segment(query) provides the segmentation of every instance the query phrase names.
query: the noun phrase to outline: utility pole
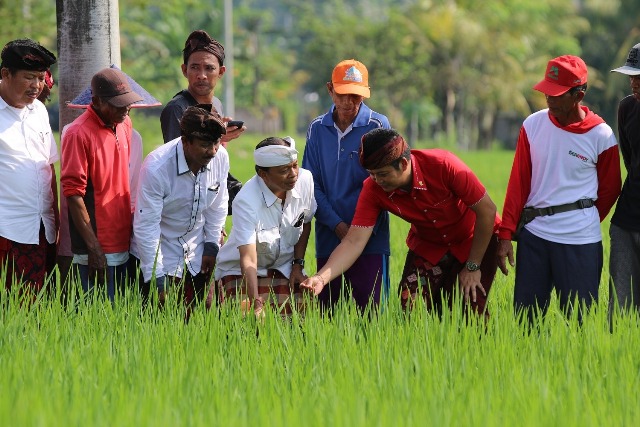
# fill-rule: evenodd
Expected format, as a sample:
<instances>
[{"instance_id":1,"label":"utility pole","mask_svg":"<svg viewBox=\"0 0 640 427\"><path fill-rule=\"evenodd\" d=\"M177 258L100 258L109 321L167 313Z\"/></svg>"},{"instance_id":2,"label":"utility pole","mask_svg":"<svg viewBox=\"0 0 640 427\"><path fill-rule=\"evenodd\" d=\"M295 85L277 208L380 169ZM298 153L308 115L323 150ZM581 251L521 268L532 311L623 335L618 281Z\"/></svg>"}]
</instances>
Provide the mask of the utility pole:
<instances>
[{"instance_id":1,"label":"utility pole","mask_svg":"<svg viewBox=\"0 0 640 427\"><path fill-rule=\"evenodd\" d=\"M233 31L233 0L224 0L224 35L225 59L226 72L225 75L226 83L225 81L224 115L236 118L235 117L234 81L234 54Z\"/></svg>"},{"instance_id":2,"label":"utility pole","mask_svg":"<svg viewBox=\"0 0 640 427\"><path fill-rule=\"evenodd\" d=\"M87 1L83 0L56 0L56 8L58 40L58 82L60 117L60 129L75 119L83 111L66 108L66 103L70 101L83 91L90 84L92 76L101 69L114 64L120 67L120 44L118 0Z\"/></svg>"},{"instance_id":3,"label":"utility pole","mask_svg":"<svg viewBox=\"0 0 640 427\"><path fill-rule=\"evenodd\" d=\"M68 108L66 104L73 99L89 86L93 75L98 71L113 64L120 67L120 44L118 0L89 1L85 0L56 0L57 33L58 47L58 79L60 131L80 115L82 110ZM58 261L61 284L65 283L73 255L70 251L66 254L59 250ZM66 201L60 188L60 216L68 216ZM62 219L60 234L68 233L68 220Z\"/></svg>"}]
</instances>

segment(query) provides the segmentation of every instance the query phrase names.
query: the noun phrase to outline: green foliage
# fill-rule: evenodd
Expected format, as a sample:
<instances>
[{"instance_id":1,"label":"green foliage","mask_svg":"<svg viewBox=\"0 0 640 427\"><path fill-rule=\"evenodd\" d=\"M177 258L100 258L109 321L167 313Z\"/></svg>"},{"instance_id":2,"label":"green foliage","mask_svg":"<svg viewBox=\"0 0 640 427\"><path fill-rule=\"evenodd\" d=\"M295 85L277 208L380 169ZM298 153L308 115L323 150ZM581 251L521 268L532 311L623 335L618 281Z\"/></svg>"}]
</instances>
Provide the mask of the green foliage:
<instances>
[{"instance_id":1,"label":"green foliage","mask_svg":"<svg viewBox=\"0 0 640 427\"><path fill-rule=\"evenodd\" d=\"M311 119L331 105L324 86L334 65L340 60L355 57L368 65L372 90L371 107L387 115L394 126L407 134L412 142L425 138L451 141L461 149L490 148L495 142L495 124L499 117L510 117L518 122L533 110L545 107L544 98L530 88L538 81L549 57L570 53L583 56L590 68L590 90L585 102L613 125L616 104L628 91L628 84L622 76L609 74L608 70L622 64L630 47L640 41L639 4L632 0L587 0L572 2L513 0L492 0L480 2L471 0L361 0L353 1L235 0L234 5L234 53L234 68L236 107L257 117L281 124L288 130L303 130ZM182 48L186 34L201 27L222 41L223 29L223 0L167 0L159 3L148 0L120 0L122 68L164 103L186 85L180 70ZM55 48L55 4L54 0L0 0L0 34L3 40L26 36L38 39L47 47ZM315 102L304 94L316 92L321 98ZM224 78L217 90L218 96L223 94Z\"/></svg>"},{"instance_id":2,"label":"green foliage","mask_svg":"<svg viewBox=\"0 0 640 427\"><path fill-rule=\"evenodd\" d=\"M0 0L0 43L3 47L6 42L11 40L23 38L31 38L38 41L44 46L53 52L56 52L56 38L57 34L56 27L55 0Z\"/></svg>"}]
</instances>

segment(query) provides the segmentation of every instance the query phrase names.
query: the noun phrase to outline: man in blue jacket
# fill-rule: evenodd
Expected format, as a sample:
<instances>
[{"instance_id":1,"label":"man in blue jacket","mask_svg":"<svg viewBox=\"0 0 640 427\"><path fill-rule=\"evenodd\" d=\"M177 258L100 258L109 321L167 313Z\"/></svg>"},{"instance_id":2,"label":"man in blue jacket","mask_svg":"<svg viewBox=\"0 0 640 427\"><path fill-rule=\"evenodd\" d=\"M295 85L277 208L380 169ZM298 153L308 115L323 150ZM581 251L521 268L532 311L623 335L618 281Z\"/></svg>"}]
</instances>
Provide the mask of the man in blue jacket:
<instances>
[{"instance_id":1,"label":"man in blue jacket","mask_svg":"<svg viewBox=\"0 0 640 427\"><path fill-rule=\"evenodd\" d=\"M363 103L364 98L369 98L368 71L364 64L354 59L342 61L333 69L331 82L327 82L327 89L333 101L333 105L327 113L313 120L308 129L302 166L313 174L317 205L315 231L317 266L319 270L326 263L331 253L338 245L349 229L363 182L369 175L359 162L359 149L362 136L372 129L381 128L389 129L390 125L386 116L375 112ZM389 263L389 217L386 211L379 216L373 233L363 253L350 268L327 285L318 297L323 308L332 308L342 295L351 295L362 313L370 302L376 307L380 302L381 290L388 291L389 285L388 267Z\"/></svg>"}]
</instances>

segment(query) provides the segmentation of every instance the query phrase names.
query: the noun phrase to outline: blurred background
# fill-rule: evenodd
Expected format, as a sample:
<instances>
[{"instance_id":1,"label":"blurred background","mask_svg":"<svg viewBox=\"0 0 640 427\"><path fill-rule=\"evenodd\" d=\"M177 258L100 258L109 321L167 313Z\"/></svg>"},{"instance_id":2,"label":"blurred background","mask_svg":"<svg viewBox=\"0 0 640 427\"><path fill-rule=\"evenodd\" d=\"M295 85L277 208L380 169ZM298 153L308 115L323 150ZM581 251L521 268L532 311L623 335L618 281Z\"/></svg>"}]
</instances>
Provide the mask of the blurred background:
<instances>
[{"instance_id":1,"label":"blurred background","mask_svg":"<svg viewBox=\"0 0 640 427\"><path fill-rule=\"evenodd\" d=\"M369 68L372 97L366 104L389 117L392 126L401 131L413 145L428 140L430 145L465 151L469 150L514 147L521 121L533 111L545 107L544 96L530 88L543 76L548 59L568 53L581 56L589 66L589 89L584 102L615 128L617 102L628 93L628 78L608 71L624 63L629 49L640 40L640 3L636 0L457 0L226 0L233 10L232 26L233 48L225 53L234 57L234 65L226 74L233 73L235 118L244 120L251 133L304 135L308 123L332 104L325 87L334 65L342 59L357 58ZM187 84L180 70L182 47L187 36L193 29L203 29L224 44L224 0L119 0L122 69L164 104ZM37 40L57 54L56 0L0 0L0 43L26 36ZM160 107L135 111L133 120L144 127L145 117L159 126ZM47 105L56 128L59 101L55 86L52 102ZM226 76L216 89L216 95L229 105L225 97ZM58 77L55 65L52 73Z\"/></svg>"}]
</instances>

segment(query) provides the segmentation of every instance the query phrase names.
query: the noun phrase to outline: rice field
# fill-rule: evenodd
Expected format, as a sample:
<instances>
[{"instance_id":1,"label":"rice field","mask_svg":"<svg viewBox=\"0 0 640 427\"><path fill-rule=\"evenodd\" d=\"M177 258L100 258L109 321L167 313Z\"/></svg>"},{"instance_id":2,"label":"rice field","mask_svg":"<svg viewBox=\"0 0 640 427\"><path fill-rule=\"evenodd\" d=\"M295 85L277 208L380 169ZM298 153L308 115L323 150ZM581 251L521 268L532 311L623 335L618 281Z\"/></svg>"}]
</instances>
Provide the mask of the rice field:
<instances>
[{"instance_id":1,"label":"rice field","mask_svg":"<svg viewBox=\"0 0 640 427\"><path fill-rule=\"evenodd\" d=\"M527 334L512 313L513 271L507 278L498 273L490 298L491 319L486 323L464 318L459 308L440 317L425 312L420 304L409 316L400 311L398 298L393 291L383 311L369 318L359 316L352 304L341 305L331 320L321 317L311 301L303 319L297 315L287 322L271 311L262 322L241 315L238 307L232 303L208 312L201 306L185 325L181 307L175 301L159 312L152 304L144 309L138 296L129 293L112 305L99 298L73 297L63 306L56 296L42 298L29 307L18 303L14 295L0 295L0 425L5 426L205 426L512 426L636 426L640 415L637 395L640 388L640 340L638 316L614 318L615 331L610 332L606 309L608 272L605 264L601 285L601 301L579 326L575 318L566 319L554 304L537 331ZM477 173L498 205L502 204L513 153L497 151L460 154ZM232 172L244 181L252 174L251 149L261 138L246 136L231 149ZM405 253L406 224L394 218L391 266L392 285L399 280ZM307 255L308 273L315 272L312 241ZM608 254L607 220L604 225L606 258Z\"/></svg>"}]
</instances>

